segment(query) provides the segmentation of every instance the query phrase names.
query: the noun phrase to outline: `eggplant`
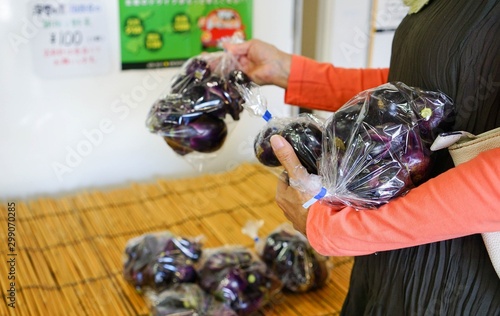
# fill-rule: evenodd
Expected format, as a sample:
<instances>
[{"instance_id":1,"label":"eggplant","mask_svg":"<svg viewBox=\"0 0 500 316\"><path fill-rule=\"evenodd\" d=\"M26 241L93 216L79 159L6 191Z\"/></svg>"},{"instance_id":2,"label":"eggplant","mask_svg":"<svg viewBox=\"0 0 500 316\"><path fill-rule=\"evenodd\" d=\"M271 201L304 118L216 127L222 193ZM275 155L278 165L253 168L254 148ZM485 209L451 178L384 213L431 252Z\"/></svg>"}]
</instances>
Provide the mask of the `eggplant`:
<instances>
[{"instance_id":1,"label":"eggplant","mask_svg":"<svg viewBox=\"0 0 500 316\"><path fill-rule=\"evenodd\" d=\"M281 133L282 136L291 144L301 163L310 174L318 174L318 168L317 164L322 152L322 132L319 127L309 122L302 122L292 122L285 127Z\"/></svg>"},{"instance_id":2,"label":"eggplant","mask_svg":"<svg viewBox=\"0 0 500 316\"><path fill-rule=\"evenodd\" d=\"M271 136L276 135L280 135L281 131L279 126L275 126L271 120L271 124L268 124L256 137L254 141L254 151L255 155L259 162L266 166L273 167L277 167L281 165L280 161L277 159L271 146L270 140Z\"/></svg>"},{"instance_id":3,"label":"eggplant","mask_svg":"<svg viewBox=\"0 0 500 316\"><path fill-rule=\"evenodd\" d=\"M171 86L171 94L183 94L187 91L194 85L201 82L207 78L211 75L211 71L206 61L202 59L198 58L193 58L187 62L184 66L184 71L178 74L174 79Z\"/></svg>"},{"instance_id":4,"label":"eggplant","mask_svg":"<svg viewBox=\"0 0 500 316\"><path fill-rule=\"evenodd\" d=\"M163 132L163 137L167 144L178 154L182 156L192 152L211 153L220 149L224 143L228 133L226 123L220 118L207 114L202 114L191 120L185 125L172 124L170 129Z\"/></svg>"},{"instance_id":5,"label":"eggplant","mask_svg":"<svg viewBox=\"0 0 500 316\"><path fill-rule=\"evenodd\" d=\"M192 283L197 281L198 277L195 266L201 255L201 243L166 233L164 234L146 234L128 243L125 249L125 257L123 271L124 278L135 287L138 292L142 292L146 287L155 291L161 291L169 288L176 284L183 283Z\"/></svg>"},{"instance_id":6,"label":"eggplant","mask_svg":"<svg viewBox=\"0 0 500 316\"><path fill-rule=\"evenodd\" d=\"M234 70L229 73L228 78L229 83L233 85L240 85L248 88L251 83L251 79L244 72L240 70Z\"/></svg>"},{"instance_id":7,"label":"eggplant","mask_svg":"<svg viewBox=\"0 0 500 316\"><path fill-rule=\"evenodd\" d=\"M303 115L295 119L286 118L282 119L276 118L270 121L264 127L257 135L254 141L254 153L259 162L266 166L275 167L282 165L273 152L270 142L271 135L279 135L285 138L292 146L299 160L309 173L314 174L318 174L318 162L322 152L322 140L323 134L321 124L316 119L309 115Z\"/></svg>"},{"instance_id":8,"label":"eggplant","mask_svg":"<svg viewBox=\"0 0 500 316\"><path fill-rule=\"evenodd\" d=\"M332 174L323 175L327 188L332 194L328 201L333 205L343 204L363 208L376 207L405 192L428 179L431 161L430 146L438 128L442 127L445 120L453 121L452 102L447 96L439 92L425 91L407 86L399 82L384 84L374 89L367 90L359 94L334 113L327 121L324 134L324 150L322 167Z\"/></svg>"},{"instance_id":9,"label":"eggplant","mask_svg":"<svg viewBox=\"0 0 500 316\"><path fill-rule=\"evenodd\" d=\"M249 250L242 248L234 249L219 249L206 257L201 267L198 272L200 287L220 300L226 305L231 307L238 315L251 315L268 303L271 294L281 289L281 283L271 272L263 262L252 255Z\"/></svg>"},{"instance_id":10,"label":"eggplant","mask_svg":"<svg viewBox=\"0 0 500 316\"><path fill-rule=\"evenodd\" d=\"M266 264L280 280L283 284L284 290L297 293L311 291L322 287L328 279L329 274L328 261L327 257L322 256L315 252L308 242L297 233L293 234L286 230L279 230L267 236L262 252L261 257Z\"/></svg>"},{"instance_id":11,"label":"eggplant","mask_svg":"<svg viewBox=\"0 0 500 316\"><path fill-rule=\"evenodd\" d=\"M234 69L228 72L224 71L224 59L216 55L200 55L187 60L181 70L172 80L169 93L163 98L158 99L153 105L146 120L146 125L152 133L156 133L163 137L166 143L176 153L182 156L197 152L202 153L213 153L221 148L227 136L226 118L230 117L235 121L239 120L244 109L243 105L245 101L239 89L252 89L251 81L247 75L240 70Z\"/></svg>"}]
</instances>

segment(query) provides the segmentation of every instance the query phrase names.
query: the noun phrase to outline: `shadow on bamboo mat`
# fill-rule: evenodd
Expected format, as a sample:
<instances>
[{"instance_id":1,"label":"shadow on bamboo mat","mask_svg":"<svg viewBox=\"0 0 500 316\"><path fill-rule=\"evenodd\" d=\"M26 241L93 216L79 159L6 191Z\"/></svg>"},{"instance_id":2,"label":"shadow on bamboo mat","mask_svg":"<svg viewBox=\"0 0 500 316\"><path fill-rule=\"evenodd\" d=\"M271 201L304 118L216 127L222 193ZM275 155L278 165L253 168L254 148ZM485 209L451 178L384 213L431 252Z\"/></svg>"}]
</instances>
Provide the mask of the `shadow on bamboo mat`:
<instances>
[{"instance_id":1,"label":"shadow on bamboo mat","mask_svg":"<svg viewBox=\"0 0 500 316\"><path fill-rule=\"evenodd\" d=\"M87 190L56 198L40 198L24 201L16 201L14 206L4 202L0 205L1 214L11 214L1 218L0 233L4 242L0 252L5 263L0 265L0 284L5 304L0 304L0 315L149 315L149 310L145 301L123 277L122 272L124 246L128 240L145 233L168 230L175 234L183 236L204 236L204 247L217 247L229 244L253 247L253 241L240 231L248 220L264 220L264 224L259 233L266 235L287 220L274 201L277 176L258 164L242 164L233 170L223 173L203 175L193 178L171 180L163 179L148 183L134 183L123 188L108 190ZM329 280L323 288L309 293L299 294L281 294L262 310L262 315L315 315L322 316L338 314L346 294L353 260L349 257L336 257Z\"/></svg>"}]
</instances>

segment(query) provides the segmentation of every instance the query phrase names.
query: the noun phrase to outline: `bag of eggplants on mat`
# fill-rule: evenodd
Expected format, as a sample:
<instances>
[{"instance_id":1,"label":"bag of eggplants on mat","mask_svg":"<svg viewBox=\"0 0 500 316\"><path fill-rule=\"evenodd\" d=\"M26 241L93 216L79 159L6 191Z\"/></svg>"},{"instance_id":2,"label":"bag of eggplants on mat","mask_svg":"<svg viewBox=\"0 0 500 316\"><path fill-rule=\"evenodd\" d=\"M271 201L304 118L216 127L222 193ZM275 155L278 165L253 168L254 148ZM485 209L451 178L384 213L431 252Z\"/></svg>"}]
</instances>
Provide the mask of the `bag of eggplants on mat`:
<instances>
[{"instance_id":1,"label":"bag of eggplants on mat","mask_svg":"<svg viewBox=\"0 0 500 316\"><path fill-rule=\"evenodd\" d=\"M246 247L235 245L226 245L216 248L206 249L200 261L200 268L198 271L199 279L198 283L202 289L213 295L227 306L231 307L239 316L251 315L255 315L261 308L270 303L274 296L281 291L282 285L279 280L260 259L256 254Z\"/></svg>"},{"instance_id":2,"label":"bag of eggplants on mat","mask_svg":"<svg viewBox=\"0 0 500 316\"><path fill-rule=\"evenodd\" d=\"M304 173L304 178L291 180L291 186L315 196L303 206L308 207L318 200L334 206L352 206L359 209L375 208L404 193L429 178L429 171L432 160L430 146L439 131L446 129L453 117L453 104L449 97L438 91L428 91L408 86L400 82L391 82L362 92L355 96L327 119L323 129L322 146L317 175Z\"/></svg>"},{"instance_id":3,"label":"bag of eggplants on mat","mask_svg":"<svg viewBox=\"0 0 500 316\"><path fill-rule=\"evenodd\" d=\"M173 79L171 85L167 91L155 101L150 110L146 120L146 125L150 131L163 137L167 144L174 152L183 157L195 167L201 171L204 162L215 157L217 152L224 144L231 128L238 121L243 110L243 98L235 87L236 82L241 88L246 86L250 81L246 75L238 69L238 62L232 54L224 52L214 52L212 53L204 53L191 58L185 62L178 73Z\"/></svg>"},{"instance_id":4,"label":"bag of eggplants on mat","mask_svg":"<svg viewBox=\"0 0 500 316\"><path fill-rule=\"evenodd\" d=\"M214 296L206 292L196 283L182 283L160 292L146 292L146 299L151 312L150 316L165 316L169 315L184 316L204 315L209 316L237 316L237 313L221 301L217 300Z\"/></svg>"},{"instance_id":5,"label":"bag of eggplants on mat","mask_svg":"<svg viewBox=\"0 0 500 316\"><path fill-rule=\"evenodd\" d=\"M255 246L256 252L260 258L278 278L282 282L284 291L299 293L309 292L321 288L328 282L333 264L329 257L323 256L316 252L309 243L306 237L298 231L294 229L290 223L284 223L278 226L264 238L259 238L258 233L259 228L263 225L263 221L248 221L242 230L246 234L256 242Z\"/></svg>"},{"instance_id":6,"label":"bag of eggplants on mat","mask_svg":"<svg viewBox=\"0 0 500 316\"><path fill-rule=\"evenodd\" d=\"M130 239L125 246L123 264L123 277L140 293L147 291L159 292L178 284L196 282L198 278L196 270L196 264L200 260L202 253L202 244L201 237L193 238L187 238L175 235L168 231L160 231L162 232L147 233Z\"/></svg>"}]
</instances>

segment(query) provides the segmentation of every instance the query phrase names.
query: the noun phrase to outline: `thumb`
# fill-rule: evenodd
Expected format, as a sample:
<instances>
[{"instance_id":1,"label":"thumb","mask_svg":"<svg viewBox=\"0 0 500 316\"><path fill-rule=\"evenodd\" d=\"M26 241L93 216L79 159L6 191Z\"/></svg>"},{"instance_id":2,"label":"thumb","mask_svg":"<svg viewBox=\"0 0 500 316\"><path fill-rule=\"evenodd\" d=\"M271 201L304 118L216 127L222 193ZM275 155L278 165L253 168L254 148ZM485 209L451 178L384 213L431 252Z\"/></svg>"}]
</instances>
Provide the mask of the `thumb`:
<instances>
[{"instance_id":1,"label":"thumb","mask_svg":"<svg viewBox=\"0 0 500 316\"><path fill-rule=\"evenodd\" d=\"M292 146L281 136L277 135L273 135L270 139L271 145L276 156L280 162L287 172L290 178L298 179L303 177L305 172L307 173L305 169L302 165L295 152Z\"/></svg>"}]
</instances>

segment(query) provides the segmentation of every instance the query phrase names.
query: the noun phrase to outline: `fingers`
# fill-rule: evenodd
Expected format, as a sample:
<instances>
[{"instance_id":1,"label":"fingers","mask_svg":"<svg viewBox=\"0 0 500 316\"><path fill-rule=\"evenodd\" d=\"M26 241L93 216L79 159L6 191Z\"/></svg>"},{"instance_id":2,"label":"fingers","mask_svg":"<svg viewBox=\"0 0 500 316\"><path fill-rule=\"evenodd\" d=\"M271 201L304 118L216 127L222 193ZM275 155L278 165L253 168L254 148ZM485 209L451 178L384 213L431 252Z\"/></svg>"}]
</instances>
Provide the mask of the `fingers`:
<instances>
[{"instance_id":1,"label":"fingers","mask_svg":"<svg viewBox=\"0 0 500 316\"><path fill-rule=\"evenodd\" d=\"M270 139L271 145L276 156L280 162L287 172L290 178L297 179L303 178L305 169L300 162L292 146L282 137L278 135L273 135Z\"/></svg>"},{"instance_id":2,"label":"fingers","mask_svg":"<svg viewBox=\"0 0 500 316\"><path fill-rule=\"evenodd\" d=\"M250 43L251 42L247 41L245 42L236 44L232 43L224 43L223 46L224 49L236 56L242 56L247 55L250 47Z\"/></svg>"},{"instance_id":3,"label":"fingers","mask_svg":"<svg viewBox=\"0 0 500 316\"><path fill-rule=\"evenodd\" d=\"M254 82L255 80L251 73L252 69L252 65L251 60L247 57L250 46L250 44L248 41L246 42L236 44L232 43L223 43L223 48L228 52L235 56L237 59L241 70L247 74Z\"/></svg>"},{"instance_id":4,"label":"fingers","mask_svg":"<svg viewBox=\"0 0 500 316\"><path fill-rule=\"evenodd\" d=\"M252 74L252 64L250 60L246 57L244 56L240 56L242 57L239 57L238 61L242 71L245 72L255 83L255 79Z\"/></svg>"}]
</instances>

